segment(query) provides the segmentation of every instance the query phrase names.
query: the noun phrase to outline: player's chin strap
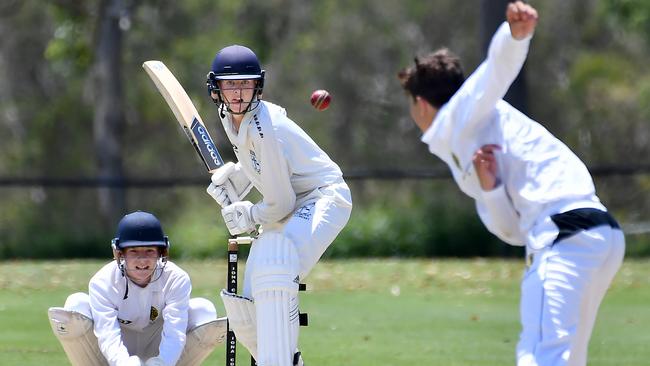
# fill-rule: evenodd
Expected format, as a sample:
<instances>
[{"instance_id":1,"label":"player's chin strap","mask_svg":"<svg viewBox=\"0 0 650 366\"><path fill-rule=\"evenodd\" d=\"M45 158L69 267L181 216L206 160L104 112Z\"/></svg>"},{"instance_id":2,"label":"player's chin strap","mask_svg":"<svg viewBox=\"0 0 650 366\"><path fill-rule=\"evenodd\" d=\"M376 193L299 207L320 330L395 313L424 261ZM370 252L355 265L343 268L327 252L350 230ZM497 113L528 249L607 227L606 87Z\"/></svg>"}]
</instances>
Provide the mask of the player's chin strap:
<instances>
[{"instance_id":1,"label":"player's chin strap","mask_svg":"<svg viewBox=\"0 0 650 366\"><path fill-rule=\"evenodd\" d=\"M238 112L233 111L230 107L230 105L225 99L220 96L219 98L221 102L218 103L219 107L219 113L221 118L225 118L225 112L236 115L243 115L247 113L256 109L260 105L261 101L258 96L258 89L256 88L254 92L253 96L247 107L244 111ZM218 102L213 99L216 103Z\"/></svg>"},{"instance_id":2,"label":"player's chin strap","mask_svg":"<svg viewBox=\"0 0 650 366\"><path fill-rule=\"evenodd\" d=\"M158 259L156 265L152 273L152 276L149 283L152 283L156 281L161 277L168 260L168 256L163 256ZM120 270L122 275L125 279L125 292L123 298L124 301L128 298L129 286L129 279L125 263L126 259L120 256L118 260L118 266Z\"/></svg>"},{"instance_id":3,"label":"player's chin strap","mask_svg":"<svg viewBox=\"0 0 650 366\"><path fill-rule=\"evenodd\" d=\"M257 108L261 102L261 98L263 90L265 70L262 70L260 78L256 80L257 84L254 89L253 94L248 106L244 111L238 112L233 111L228 103L221 93L216 75L211 70L207 75L207 80L206 82L209 96L218 107L221 118L225 118L225 114L226 112L237 115L242 115ZM213 92L217 94L217 98L212 97Z\"/></svg>"},{"instance_id":4,"label":"player's chin strap","mask_svg":"<svg viewBox=\"0 0 650 366\"><path fill-rule=\"evenodd\" d=\"M162 256L158 258L158 259L151 278L150 283L157 281L161 277L165 267L168 261L168 256Z\"/></svg>"},{"instance_id":5,"label":"player's chin strap","mask_svg":"<svg viewBox=\"0 0 650 366\"><path fill-rule=\"evenodd\" d=\"M122 275L125 279L125 293L123 299L124 300L128 298L128 293L129 289L128 284L129 280L127 271L126 260L117 245L119 238L114 238L111 242L111 247L114 252L118 266ZM170 243L166 235L165 237L165 241L167 245L158 259L156 263L156 266L152 272L152 276L149 283L151 283L157 280L161 277L165 267L168 261L169 256L168 255L169 251Z\"/></svg>"}]
</instances>

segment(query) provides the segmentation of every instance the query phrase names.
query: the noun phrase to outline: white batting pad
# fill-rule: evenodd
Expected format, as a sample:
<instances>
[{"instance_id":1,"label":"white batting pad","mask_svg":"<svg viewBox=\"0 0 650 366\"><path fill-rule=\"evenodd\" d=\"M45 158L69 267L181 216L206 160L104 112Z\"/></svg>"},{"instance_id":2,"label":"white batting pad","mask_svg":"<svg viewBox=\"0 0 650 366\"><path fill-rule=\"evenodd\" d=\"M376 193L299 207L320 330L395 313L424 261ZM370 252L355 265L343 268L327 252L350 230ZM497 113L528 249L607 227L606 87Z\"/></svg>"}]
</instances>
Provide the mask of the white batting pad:
<instances>
[{"instance_id":1,"label":"white batting pad","mask_svg":"<svg viewBox=\"0 0 650 366\"><path fill-rule=\"evenodd\" d=\"M53 307L48 309L48 314L52 330L57 338L60 342L68 358L73 366L107 366L108 364L101 352L98 345L98 341L93 332L93 321L88 317L81 313L58 307Z\"/></svg>"},{"instance_id":2,"label":"white batting pad","mask_svg":"<svg viewBox=\"0 0 650 366\"><path fill-rule=\"evenodd\" d=\"M247 348L252 356L257 359L257 326L255 306L251 299L222 290L221 295L228 318L229 323L237 338L237 340Z\"/></svg>"},{"instance_id":3,"label":"white batting pad","mask_svg":"<svg viewBox=\"0 0 650 366\"><path fill-rule=\"evenodd\" d=\"M265 232L253 243L247 264L250 268L251 284L257 319L257 334L258 356L257 361L260 366L292 366L293 356L297 347L299 320L297 292L298 288L299 259L297 251L293 243L279 232Z\"/></svg>"},{"instance_id":4,"label":"white batting pad","mask_svg":"<svg viewBox=\"0 0 650 366\"><path fill-rule=\"evenodd\" d=\"M258 353L259 359L256 359L260 366L272 365L285 366L292 366L294 353L297 348L299 328L299 320L297 295L292 295L286 291L281 291L274 290L270 291L264 291L257 294L255 302L258 320Z\"/></svg>"},{"instance_id":5,"label":"white batting pad","mask_svg":"<svg viewBox=\"0 0 650 366\"><path fill-rule=\"evenodd\" d=\"M299 259L297 251L292 241L280 233L275 231L268 231L262 233L254 242L251 248L247 262L247 272L251 279L251 288L254 301L256 293L273 290L284 291L292 293L297 293L298 289Z\"/></svg>"},{"instance_id":6,"label":"white batting pad","mask_svg":"<svg viewBox=\"0 0 650 366\"><path fill-rule=\"evenodd\" d=\"M220 318L191 329L187 334L186 344L179 360L176 366L196 366L201 365L203 361L207 358L217 345L223 343L226 335L227 323L227 318Z\"/></svg>"}]
</instances>

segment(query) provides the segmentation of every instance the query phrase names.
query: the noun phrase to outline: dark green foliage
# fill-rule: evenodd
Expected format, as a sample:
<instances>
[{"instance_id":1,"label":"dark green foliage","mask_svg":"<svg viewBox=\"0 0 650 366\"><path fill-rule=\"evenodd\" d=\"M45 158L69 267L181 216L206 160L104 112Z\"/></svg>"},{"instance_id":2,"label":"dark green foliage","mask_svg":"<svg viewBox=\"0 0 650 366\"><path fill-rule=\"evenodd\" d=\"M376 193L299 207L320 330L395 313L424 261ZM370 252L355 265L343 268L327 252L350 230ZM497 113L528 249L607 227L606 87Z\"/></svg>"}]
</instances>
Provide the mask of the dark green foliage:
<instances>
[{"instance_id":1,"label":"dark green foliage","mask_svg":"<svg viewBox=\"0 0 650 366\"><path fill-rule=\"evenodd\" d=\"M516 248L511 248L489 233L483 226L475 212L472 201L461 194L451 182L408 182L403 182L376 184L353 184L352 191L356 202L350 221L342 233L326 252L327 257L376 257L380 256L401 257L439 257L516 256L523 253ZM377 200L372 192L377 188L372 185L381 185L383 192L392 192L381 199ZM366 194L363 190L371 191Z\"/></svg>"},{"instance_id":2,"label":"dark green foliage","mask_svg":"<svg viewBox=\"0 0 650 366\"><path fill-rule=\"evenodd\" d=\"M158 215L173 242L172 254L177 257L223 257L227 235L216 206L203 191L209 179L164 102L140 66L148 59L164 60L189 93L227 161L234 158L205 89L205 75L216 50L236 42L256 49L268 74L264 97L286 107L289 113L346 172L368 169L438 169L443 165L418 142L419 132L409 119L406 101L394 74L415 57L445 45L461 56L466 71L471 72L482 59L479 2L396 0L377 2L364 0L289 1L142 0L121 2L123 26L122 65L125 121L121 139L124 176L131 178L205 178L205 185L156 189L126 189L126 210L146 209ZM650 56L650 6L643 0L534 1L541 15L526 67L530 114L570 146L590 166L647 164L650 147L650 75L647 67ZM0 7L0 76L3 81L0 93L0 177L96 177L103 173L98 167L93 116L97 105L94 63L101 1L23 1L4 1ZM332 256L520 256L522 251L503 244L483 228L471 203L450 181L353 182L355 208L350 223L325 255ZM96 188L0 187L0 259L22 257L107 257L114 224L103 220ZM641 224L650 221L650 186L647 173L630 176L595 177L599 196L623 224ZM328 111L317 114L309 104L311 90L327 88L334 98ZM650 237L642 230L628 236L629 254L650 255Z\"/></svg>"}]
</instances>

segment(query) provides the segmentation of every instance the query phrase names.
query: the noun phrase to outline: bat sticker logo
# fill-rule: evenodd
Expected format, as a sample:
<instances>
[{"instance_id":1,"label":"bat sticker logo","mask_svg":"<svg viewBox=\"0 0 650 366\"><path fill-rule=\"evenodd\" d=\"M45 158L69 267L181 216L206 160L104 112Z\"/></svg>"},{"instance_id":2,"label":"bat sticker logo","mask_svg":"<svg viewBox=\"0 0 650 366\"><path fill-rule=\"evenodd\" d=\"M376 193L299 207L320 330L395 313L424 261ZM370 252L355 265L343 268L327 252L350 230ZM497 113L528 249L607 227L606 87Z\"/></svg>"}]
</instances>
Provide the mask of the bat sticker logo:
<instances>
[{"instance_id":1,"label":"bat sticker logo","mask_svg":"<svg viewBox=\"0 0 650 366\"><path fill-rule=\"evenodd\" d=\"M210 170L215 169L223 165L223 161L218 152L208 132L202 124L195 118L192 124L191 128L198 141L197 141L200 154L204 159Z\"/></svg>"}]
</instances>

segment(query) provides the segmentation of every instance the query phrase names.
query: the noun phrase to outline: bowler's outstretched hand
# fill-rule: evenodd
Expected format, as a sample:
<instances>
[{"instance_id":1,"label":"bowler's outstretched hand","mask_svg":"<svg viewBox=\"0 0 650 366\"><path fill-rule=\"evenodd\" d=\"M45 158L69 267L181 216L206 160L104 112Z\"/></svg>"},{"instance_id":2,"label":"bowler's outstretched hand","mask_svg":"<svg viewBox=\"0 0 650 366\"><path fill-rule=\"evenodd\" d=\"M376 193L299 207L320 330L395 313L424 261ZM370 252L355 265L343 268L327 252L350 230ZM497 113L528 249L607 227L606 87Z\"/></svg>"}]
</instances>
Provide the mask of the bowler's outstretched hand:
<instances>
[{"instance_id":1,"label":"bowler's outstretched hand","mask_svg":"<svg viewBox=\"0 0 650 366\"><path fill-rule=\"evenodd\" d=\"M538 16L536 9L532 7L532 6L521 1L509 3L506 10L506 19L510 26L511 33L513 38L520 40L532 35L537 24Z\"/></svg>"}]
</instances>

